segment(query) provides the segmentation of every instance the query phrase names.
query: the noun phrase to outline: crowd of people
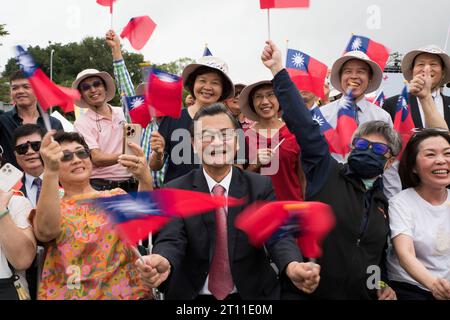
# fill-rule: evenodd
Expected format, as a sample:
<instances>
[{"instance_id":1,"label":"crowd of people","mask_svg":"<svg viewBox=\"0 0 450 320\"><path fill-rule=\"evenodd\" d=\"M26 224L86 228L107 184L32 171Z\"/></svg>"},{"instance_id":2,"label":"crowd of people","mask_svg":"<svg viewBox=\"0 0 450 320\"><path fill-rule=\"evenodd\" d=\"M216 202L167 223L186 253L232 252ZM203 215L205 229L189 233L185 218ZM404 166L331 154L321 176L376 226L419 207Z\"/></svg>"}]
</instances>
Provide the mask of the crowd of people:
<instances>
[{"instance_id":1,"label":"crowd of people","mask_svg":"<svg viewBox=\"0 0 450 320\"><path fill-rule=\"evenodd\" d=\"M24 172L21 189L0 190L0 299L123 299L130 300L158 298L184 300L299 299L450 300L450 198L447 187L450 183L450 97L442 95L442 87L450 81L450 56L434 45L407 52L402 63L403 75L409 83L410 110L415 128L406 145L402 145L403 137L393 128L399 96L387 99L382 109L368 101L365 95L380 88L383 70L363 52L351 51L337 58L330 71L330 83L341 96L320 99L311 92L298 89L283 66L281 52L272 41L267 41L261 55L262 64L272 73L274 79L263 79L252 84L232 83L226 62L216 56L205 56L186 66L182 73L184 87L189 93L179 119L164 117L154 119L143 131L140 145L128 142L132 154L124 154L123 126L130 121L127 108L108 104L117 94L129 96L143 93L146 83L133 84L121 52L119 38L111 29L104 37L113 55L114 76L96 69L80 70L71 87L81 93L76 105L87 110L74 123L75 132L64 132L59 120L49 117L52 130L48 131L35 94L26 76L20 71L10 75L10 90L14 109L0 115L1 164L9 163ZM120 238L104 211L93 204L92 199L167 187L243 199L244 203L235 207L225 207L199 215L173 219L148 241L149 250L142 258ZM262 201L319 201L331 206L337 223L321 244L323 253L320 258L309 257L298 247L294 233L271 239L262 247L253 246L244 232L235 227L235 220L247 207ZM334 153L314 116L318 109L331 128L336 128L340 111L350 101L357 128L347 143L350 147L347 155ZM378 273L375 282L370 281L375 269Z\"/></svg>"}]
</instances>

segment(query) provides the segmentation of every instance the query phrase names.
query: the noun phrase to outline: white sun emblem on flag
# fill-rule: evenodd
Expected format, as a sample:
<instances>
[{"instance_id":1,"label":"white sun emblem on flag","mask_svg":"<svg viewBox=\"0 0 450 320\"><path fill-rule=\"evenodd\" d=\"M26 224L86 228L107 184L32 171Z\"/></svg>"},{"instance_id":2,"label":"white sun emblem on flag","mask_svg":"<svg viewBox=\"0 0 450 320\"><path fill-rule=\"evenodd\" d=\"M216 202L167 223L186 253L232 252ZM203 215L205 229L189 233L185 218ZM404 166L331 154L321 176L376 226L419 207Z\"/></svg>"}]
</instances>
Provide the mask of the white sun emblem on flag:
<instances>
[{"instance_id":1,"label":"white sun emblem on flag","mask_svg":"<svg viewBox=\"0 0 450 320\"><path fill-rule=\"evenodd\" d=\"M319 124L319 126L323 126L324 122L324 119L319 116L315 115L314 115L312 119L314 119L312 120Z\"/></svg>"},{"instance_id":2,"label":"white sun emblem on flag","mask_svg":"<svg viewBox=\"0 0 450 320\"><path fill-rule=\"evenodd\" d=\"M138 98L134 98L131 103L131 107L132 109L142 105L144 103L144 99L141 97L136 97Z\"/></svg>"},{"instance_id":3,"label":"white sun emblem on flag","mask_svg":"<svg viewBox=\"0 0 450 320\"><path fill-rule=\"evenodd\" d=\"M305 60L303 55L299 53L295 53L295 54L292 58L292 62L296 68L303 68Z\"/></svg>"},{"instance_id":4,"label":"white sun emblem on flag","mask_svg":"<svg viewBox=\"0 0 450 320\"><path fill-rule=\"evenodd\" d=\"M353 42L352 45L352 49L353 51L357 51L361 49L362 44L362 40L360 38L356 38Z\"/></svg>"}]
</instances>

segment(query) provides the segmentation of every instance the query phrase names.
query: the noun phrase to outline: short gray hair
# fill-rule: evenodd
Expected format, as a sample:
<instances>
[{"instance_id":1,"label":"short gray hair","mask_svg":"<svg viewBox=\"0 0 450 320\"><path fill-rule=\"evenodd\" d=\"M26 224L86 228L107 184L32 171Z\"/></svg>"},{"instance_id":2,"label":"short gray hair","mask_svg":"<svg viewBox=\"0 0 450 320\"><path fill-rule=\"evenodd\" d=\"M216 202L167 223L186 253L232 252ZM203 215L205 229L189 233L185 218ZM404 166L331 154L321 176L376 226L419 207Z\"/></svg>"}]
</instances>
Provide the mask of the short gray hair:
<instances>
[{"instance_id":1,"label":"short gray hair","mask_svg":"<svg viewBox=\"0 0 450 320\"><path fill-rule=\"evenodd\" d=\"M374 134L378 134L384 137L387 143L391 150L393 156L397 156L400 152L402 148L402 139L400 135L389 123L382 121L377 120L375 121L370 121L365 123L358 127L353 136L352 142L354 138L359 138L367 135Z\"/></svg>"}]
</instances>

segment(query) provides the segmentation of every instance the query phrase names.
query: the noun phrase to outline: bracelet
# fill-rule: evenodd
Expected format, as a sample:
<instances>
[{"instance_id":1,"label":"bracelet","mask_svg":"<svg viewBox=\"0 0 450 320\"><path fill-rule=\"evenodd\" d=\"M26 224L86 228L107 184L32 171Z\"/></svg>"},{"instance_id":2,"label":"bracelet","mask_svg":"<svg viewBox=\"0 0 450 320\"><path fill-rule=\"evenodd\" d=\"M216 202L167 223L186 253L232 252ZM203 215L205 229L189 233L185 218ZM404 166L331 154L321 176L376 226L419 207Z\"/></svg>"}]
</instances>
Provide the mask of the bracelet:
<instances>
[{"instance_id":1,"label":"bracelet","mask_svg":"<svg viewBox=\"0 0 450 320\"><path fill-rule=\"evenodd\" d=\"M9 210L7 209L5 210L0 212L0 219L7 215L8 213L9 215Z\"/></svg>"}]
</instances>

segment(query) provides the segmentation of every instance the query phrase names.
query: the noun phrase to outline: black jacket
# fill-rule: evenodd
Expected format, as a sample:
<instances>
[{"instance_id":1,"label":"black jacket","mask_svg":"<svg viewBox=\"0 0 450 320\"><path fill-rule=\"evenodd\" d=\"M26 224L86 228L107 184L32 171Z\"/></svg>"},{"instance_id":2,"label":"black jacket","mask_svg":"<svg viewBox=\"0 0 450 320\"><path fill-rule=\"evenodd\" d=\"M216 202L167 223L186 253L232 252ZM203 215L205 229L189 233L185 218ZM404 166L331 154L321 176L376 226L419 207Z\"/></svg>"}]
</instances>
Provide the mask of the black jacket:
<instances>
[{"instance_id":1,"label":"black jacket","mask_svg":"<svg viewBox=\"0 0 450 320\"><path fill-rule=\"evenodd\" d=\"M414 124L416 128L424 128L420 114L418 102L418 98L416 96L409 94L409 99L411 110L411 114ZM396 107L399 95L397 95L387 99L383 105L383 109L387 111L391 116L393 122L395 121ZM444 117L447 124L450 128L450 97L441 94L443 100L444 110Z\"/></svg>"},{"instance_id":2,"label":"black jacket","mask_svg":"<svg viewBox=\"0 0 450 320\"><path fill-rule=\"evenodd\" d=\"M172 268L171 275L161 288L165 293L166 299L194 299L198 295L206 280L212 258L215 239L215 213L212 211L204 214L183 219L178 219L170 223L157 235L152 252L162 255L170 261ZM281 288L280 281L270 263L264 248L256 248L250 245L246 234L236 228L234 224L237 215L244 209L246 205L228 208L228 243L231 268L234 283L240 296L244 299L280 299ZM270 178L262 176L233 167L233 171L228 196L238 198L246 198L248 204L258 200L274 201L274 196ZM288 263L292 261L303 261L299 250L293 238L285 237L273 244L268 250L272 259L280 270L284 270ZM201 168L169 182L168 187L209 193L208 185Z\"/></svg>"},{"instance_id":3,"label":"black jacket","mask_svg":"<svg viewBox=\"0 0 450 320\"><path fill-rule=\"evenodd\" d=\"M286 70L282 70L274 77L273 84L276 96L283 107L283 118L289 129L295 136L302 150L301 154L302 166L307 179L306 200L325 202L332 207L336 220L336 226L326 238L323 243L323 256L317 261L321 266L321 279L318 287L312 297L323 299L368 299L373 297L374 291L367 290L366 279L373 274L367 271L369 266L380 266L384 256L389 229L389 222L387 218L388 203L382 191L381 179L378 179L371 191L367 192L361 180L352 173L347 164L340 164L330 156L328 144L321 132L318 124L314 122L297 89L291 80Z\"/></svg>"}]
</instances>

